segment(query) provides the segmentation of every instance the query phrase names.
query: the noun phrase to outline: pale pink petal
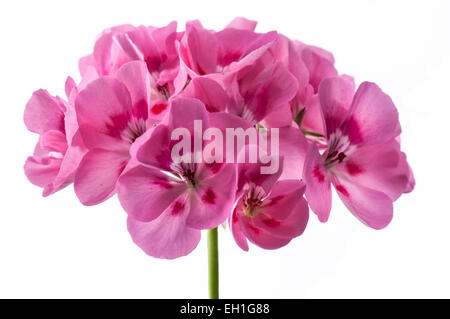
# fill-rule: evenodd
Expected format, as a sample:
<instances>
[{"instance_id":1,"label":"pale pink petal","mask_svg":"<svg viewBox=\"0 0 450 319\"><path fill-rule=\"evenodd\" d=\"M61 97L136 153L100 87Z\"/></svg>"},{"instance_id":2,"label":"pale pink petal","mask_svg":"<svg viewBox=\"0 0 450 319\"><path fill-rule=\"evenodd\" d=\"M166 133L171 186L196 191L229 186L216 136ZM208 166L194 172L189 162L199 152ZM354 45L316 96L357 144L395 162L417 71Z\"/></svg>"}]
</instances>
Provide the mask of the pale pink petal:
<instances>
[{"instance_id":1,"label":"pale pink petal","mask_svg":"<svg viewBox=\"0 0 450 319\"><path fill-rule=\"evenodd\" d=\"M312 144L308 151L304 165L303 172L303 178L306 183L306 197L311 209L318 217L321 222L327 222L331 209L331 188L329 176L324 164L324 160L320 154L316 145Z\"/></svg>"},{"instance_id":2,"label":"pale pink petal","mask_svg":"<svg viewBox=\"0 0 450 319\"><path fill-rule=\"evenodd\" d=\"M389 196L382 192L374 190L364 186L353 183L344 179L333 176L332 179L334 185L339 196L350 212L362 222L368 226L375 229L381 229L387 226L393 218L393 205L392 200Z\"/></svg>"},{"instance_id":3,"label":"pale pink petal","mask_svg":"<svg viewBox=\"0 0 450 319\"><path fill-rule=\"evenodd\" d=\"M201 27L197 24L189 21L186 25L185 39L188 51L188 61L184 61L190 66L190 68L200 75L203 75L216 72L217 56L217 43L213 33Z\"/></svg>"},{"instance_id":4,"label":"pale pink petal","mask_svg":"<svg viewBox=\"0 0 450 319\"><path fill-rule=\"evenodd\" d=\"M119 44L115 42L114 37L117 34L124 33L132 30L136 27L129 25L120 25L112 28L106 29L99 37L96 42L94 46L93 56L95 63L96 68L100 75L107 75L112 74L124 63L129 61L128 57Z\"/></svg>"},{"instance_id":5,"label":"pale pink petal","mask_svg":"<svg viewBox=\"0 0 450 319\"><path fill-rule=\"evenodd\" d=\"M73 182L76 169L77 169L83 157L86 152L81 136L78 131L74 136L71 144L68 148L62 160L61 165L59 171L57 175L51 184L47 185L44 189L44 196L55 192L63 188Z\"/></svg>"},{"instance_id":6,"label":"pale pink petal","mask_svg":"<svg viewBox=\"0 0 450 319\"><path fill-rule=\"evenodd\" d=\"M67 78L65 84L65 92L68 99L71 95L72 91L77 89L77 87L75 81L70 76L68 77Z\"/></svg>"},{"instance_id":7,"label":"pale pink petal","mask_svg":"<svg viewBox=\"0 0 450 319\"><path fill-rule=\"evenodd\" d=\"M41 90L35 91L26 105L24 115L24 121L29 131L41 134L42 133L49 130L55 130L64 132L64 115L65 107L58 99L52 96L45 90Z\"/></svg>"},{"instance_id":8,"label":"pale pink petal","mask_svg":"<svg viewBox=\"0 0 450 319\"><path fill-rule=\"evenodd\" d=\"M387 143L365 146L357 149L352 153L341 163L336 165L334 169L339 170L340 174L345 174L346 178L357 184L385 193L394 201L403 193L408 183L410 175L409 165L406 161L406 156L400 150L400 146L397 141L392 140Z\"/></svg>"},{"instance_id":9,"label":"pale pink petal","mask_svg":"<svg viewBox=\"0 0 450 319\"><path fill-rule=\"evenodd\" d=\"M292 238L300 236L306 228L308 222L309 216L308 204L305 199L299 197L294 203L294 207L288 212L290 213L284 220L280 220L273 216L262 212L256 217L254 219L254 225L275 237L286 238ZM278 206L279 209L285 209L281 203Z\"/></svg>"},{"instance_id":10,"label":"pale pink petal","mask_svg":"<svg viewBox=\"0 0 450 319\"><path fill-rule=\"evenodd\" d=\"M74 183L75 191L80 201L85 205L95 205L100 203L107 199L115 193L116 184L117 180L126 166L130 156L126 153L122 153L98 149L92 149L83 157L76 173Z\"/></svg>"},{"instance_id":11,"label":"pale pink petal","mask_svg":"<svg viewBox=\"0 0 450 319\"><path fill-rule=\"evenodd\" d=\"M264 199L263 203L260 207L260 212L266 215L277 219L278 220L282 220L286 219L297 204L303 197L306 187L305 183L299 180L294 180L291 179L287 180L281 180L276 182L273 186L268 197Z\"/></svg>"},{"instance_id":12,"label":"pale pink petal","mask_svg":"<svg viewBox=\"0 0 450 319\"><path fill-rule=\"evenodd\" d=\"M240 192L246 184L251 183L262 187L267 194L282 174L284 158L282 156L269 154L265 155L270 159L267 164L263 164L258 156L256 164L249 161L251 160L250 153L259 154L266 154L264 150L260 150L257 145L251 144L245 146L238 155L238 186L237 191ZM275 156L278 156L279 163L278 170L272 174L261 174L261 167L270 165L270 161L276 161Z\"/></svg>"},{"instance_id":13,"label":"pale pink petal","mask_svg":"<svg viewBox=\"0 0 450 319\"><path fill-rule=\"evenodd\" d=\"M324 50L319 50L318 48L310 46L306 46L301 52L303 60L309 71L310 77L310 83L313 87L316 93L322 80L329 77L333 77L339 75L333 65L334 60L330 60L330 56L323 54Z\"/></svg>"},{"instance_id":14,"label":"pale pink petal","mask_svg":"<svg viewBox=\"0 0 450 319\"><path fill-rule=\"evenodd\" d=\"M242 17L238 17L234 19L225 27L228 28L232 28L236 29L254 31L255 27L256 29L257 22L252 20L249 20L245 18Z\"/></svg>"},{"instance_id":15,"label":"pale pink petal","mask_svg":"<svg viewBox=\"0 0 450 319\"><path fill-rule=\"evenodd\" d=\"M248 251L249 249L248 243L246 237L243 233L239 222L236 210L235 208L229 220L229 226L231 230L234 239L238 246L245 251Z\"/></svg>"},{"instance_id":16,"label":"pale pink petal","mask_svg":"<svg viewBox=\"0 0 450 319\"><path fill-rule=\"evenodd\" d=\"M127 221L128 230L134 242L148 255L159 258L172 259L184 256L193 251L197 246L200 240L201 235L201 231L187 227L185 223L189 209L189 204L185 197L181 196L171 205L156 219L150 222L143 222L137 221L129 217Z\"/></svg>"},{"instance_id":17,"label":"pale pink petal","mask_svg":"<svg viewBox=\"0 0 450 319\"><path fill-rule=\"evenodd\" d=\"M113 144L123 144L122 133L127 126L131 117L131 112L132 108L130 95L125 85L113 78L109 77L103 77L91 83L82 91L78 95L76 99L76 112L81 134L88 148L93 148L98 147L110 149L117 147Z\"/></svg>"},{"instance_id":18,"label":"pale pink petal","mask_svg":"<svg viewBox=\"0 0 450 319\"><path fill-rule=\"evenodd\" d=\"M292 122L292 113L291 108L289 104L285 104L278 107L273 111L267 115L265 117L261 122L261 125L266 128L280 128L289 126Z\"/></svg>"},{"instance_id":19,"label":"pale pink petal","mask_svg":"<svg viewBox=\"0 0 450 319\"><path fill-rule=\"evenodd\" d=\"M150 94L150 75L147 69L145 62L139 61L133 61L123 65L118 71L115 77L122 82L127 88L131 98L132 108L132 115L136 118L146 120L148 117Z\"/></svg>"},{"instance_id":20,"label":"pale pink petal","mask_svg":"<svg viewBox=\"0 0 450 319\"><path fill-rule=\"evenodd\" d=\"M202 128L205 129L209 127L209 118L204 104L200 100L192 98L184 98L180 97L173 100L171 104L171 111L168 118L169 124L169 128L171 131L176 128L185 128L189 130L193 137L194 129L194 120L200 120L202 124Z\"/></svg>"},{"instance_id":21,"label":"pale pink petal","mask_svg":"<svg viewBox=\"0 0 450 319\"><path fill-rule=\"evenodd\" d=\"M323 118L323 114L320 103L318 94L310 96L305 103L304 113L303 117L301 121L301 128L308 132L315 133L325 137L325 127Z\"/></svg>"},{"instance_id":22,"label":"pale pink petal","mask_svg":"<svg viewBox=\"0 0 450 319\"><path fill-rule=\"evenodd\" d=\"M240 226L243 233L251 242L262 248L267 249L277 249L282 247L286 245L290 242L292 238L285 238L274 236L264 230L259 228L255 225L254 218L248 217L241 213L239 220Z\"/></svg>"},{"instance_id":23,"label":"pale pink petal","mask_svg":"<svg viewBox=\"0 0 450 319\"><path fill-rule=\"evenodd\" d=\"M230 216L236 191L236 168L235 164L224 164L217 174L215 174L204 180L200 180L195 190L190 193L191 209L188 217L186 221L187 226L198 229L211 229L221 224Z\"/></svg>"},{"instance_id":24,"label":"pale pink petal","mask_svg":"<svg viewBox=\"0 0 450 319\"><path fill-rule=\"evenodd\" d=\"M171 154L171 150L169 148L170 139L169 130L166 125L159 125L150 132L142 136L142 141L139 147L133 145L131 152L132 154L136 154L136 159L140 162L146 165L157 167L164 170L170 171L170 166L172 162Z\"/></svg>"},{"instance_id":25,"label":"pale pink petal","mask_svg":"<svg viewBox=\"0 0 450 319\"><path fill-rule=\"evenodd\" d=\"M64 155L68 147L66 138L65 134L60 131L56 130L48 130L40 135L39 139L39 143L42 150L44 150L48 152L56 152L62 154L60 155Z\"/></svg>"},{"instance_id":26,"label":"pale pink petal","mask_svg":"<svg viewBox=\"0 0 450 319\"><path fill-rule=\"evenodd\" d=\"M323 114L324 124L326 129L327 137L329 137L341 124L352 102L354 91L354 82L344 77L333 77L323 80L321 83L318 90L318 94L321 107Z\"/></svg>"},{"instance_id":27,"label":"pale pink petal","mask_svg":"<svg viewBox=\"0 0 450 319\"><path fill-rule=\"evenodd\" d=\"M280 155L284 157L283 171L280 177L280 180L287 179L294 179L301 180L303 173L303 166L305 161L306 155L308 148L308 143L302 132L298 129L294 127L285 127L279 129L279 151Z\"/></svg>"},{"instance_id":28,"label":"pale pink petal","mask_svg":"<svg viewBox=\"0 0 450 319\"><path fill-rule=\"evenodd\" d=\"M44 187L52 182L58 174L62 159L61 158L47 157L32 156L27 158L24 167L25 174L31 183L40 187Z\"/></svg>"},{"instance_id":29,"label":"pale pink petal","mask_svg":"<svg viewBox=\"0 0 450 319\"><path fill-rule=\"evenodd\" d=\"M244 58L246 56L252 52L274 41L276 37L276 33L272 32L261 34L251 31L232 28L227 28L219 32L215 33L215 38L217 39L218 49L218 65L225 67Z\"/></svg>"},{"instance_id":30,"label":"pale pink petal","mask_svg":"<svg viewBox=\"0 0 450 319\"><path fill-rule=\"evenodd\" d=\"M404 193L408 193L412 191L414 189L415 185L415 178L412 170L410 166L408 164L409 170L409 176L407 185L404 191Z\"/></svg>"},{"instance_id":31,"label":"pale pink petal","mask_svg":"<svg viewBox=\"0 0 450 319\"><path fill-rule=\"evenodd\" d=\"M151 167L137 166L132 168L120 176L117 186L117 191L119 200L122 206L131 218L144 222L148 222L155 219L161 215L169 206L173 202L184 192L187 190L186 186L172 179L158 169Z\"/></svg>"},{"instance_id":32,"label":"pale pink petal","mask_svg":"<svg viewBox=\"0 0 450 319\"><path fill-rule=\"evenodd\" d=\"M381 91L381 90L375 83L364 82L359 87L354 97L353 102L341 129L343 133L348 136L352 144L374 144L386 142L396 137L399 131L398 113L390 97Z\"/></svg>"},{"instance_id":33,"label":"pale pink petal","mask_svg":"<svg viewBox=\"0 0 450 319\"><path fill-rule=\"evenodd\" d=\"M230 102L228 97L226 93L222 87L215 81L209 78L203 77L198 77L193 79L180 96L187 97L196 98L202 101L205 105L206 109L210 112L218 112L227 110L228 106Z\"/></svg>"}]
</instances>

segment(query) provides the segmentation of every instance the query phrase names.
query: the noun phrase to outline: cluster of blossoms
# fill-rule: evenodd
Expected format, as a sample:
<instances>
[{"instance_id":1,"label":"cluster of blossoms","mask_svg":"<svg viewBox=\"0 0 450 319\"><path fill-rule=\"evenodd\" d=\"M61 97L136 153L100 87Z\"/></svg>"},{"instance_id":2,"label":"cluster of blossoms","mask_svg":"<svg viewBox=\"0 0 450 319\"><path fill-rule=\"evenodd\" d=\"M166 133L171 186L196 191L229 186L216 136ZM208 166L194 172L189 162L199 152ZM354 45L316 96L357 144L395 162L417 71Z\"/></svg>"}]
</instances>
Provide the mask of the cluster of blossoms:
<instances>
[{"instance_id":1,"label":"cluster of blossoms","mask_svg":"<svg viewBox=\"0 0 450 319\"><path fill-rule=\"evenodd\" d=\"M34 153L25 162L25 174L31 182L43 188L43 195L47 196L74 182L75 193L84 205L96 205L116 194L128 217L127 225L134 242L148 254L155 257L172 259L188 254L198 245L202 229L211 229L227 222L240 249L249 250L248 241L265 249L280 248L305 231L310 208L322 222L327 221L331 208L331 183L349 211L364 224L375 229L385 228L392 219L394 201L403 193L411 191L414 186L413 174L400 147L398 113L391 99L374 83L364 82L356 89L352 77L338 74L331 53L286 37L275 32L255 33L256 22L238 17L220 32L206 29L197 21L187 22L185 31L178 33L175 21L162 28L125 25L107 29L97 39L92 54L80 59L81 81L77 84L70 76L65 83L66 99L53 96L44 90L37 90L26 105L24 120L28 129L40 135ZM249 138L234 146L235 156L219 161L193 160L197 155L195 151L187 154L188 161L175 160L172 152L178 141L173 139L172 132L182 127L195 135L195 121L202 121L201 134L205 137L208 128L218 128L225 136L228 128L266 132L257 139L271 138L271 129L276 128L278 154L267 152L266 156L278 156L279 164L271 174L262 173L263 160L248 163L243 160L261 151L260 146ZM200 150L212 145L212 136L201 141Z\"/></svg>"}]
</instances>

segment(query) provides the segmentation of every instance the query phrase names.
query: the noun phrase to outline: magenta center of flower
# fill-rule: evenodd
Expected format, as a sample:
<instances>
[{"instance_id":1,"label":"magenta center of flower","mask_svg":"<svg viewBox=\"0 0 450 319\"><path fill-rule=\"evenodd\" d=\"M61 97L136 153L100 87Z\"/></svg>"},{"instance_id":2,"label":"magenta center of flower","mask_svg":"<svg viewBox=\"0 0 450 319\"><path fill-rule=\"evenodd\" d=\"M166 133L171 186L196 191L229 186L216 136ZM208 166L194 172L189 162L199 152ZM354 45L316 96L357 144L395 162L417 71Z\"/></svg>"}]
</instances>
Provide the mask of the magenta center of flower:
<instances>
[{"instance_id":1,"label":"magenta center of flower","mask_svg":"<svg viewBox=\"0 0 450 319\"><path fill-rule=\"evenodd\" d=\"M249 217L254 217L258 215L260 206L261 206L266 195L262 187L251 184L247 184L245 188L247 188L247 191L243 198L243 212Z\"/></svg>"},{"instance_id":2,"label":"magenta center of flower","mask_svg":"<svg viewBox=\"0 0 450 319\"><path fill-rule=\"evenodd\" d=\"M175 164L175 163L171 165L171 167L173 174L177 176L181 181L185 182L188 187L190 187L195 188L197 184L196 175L197 168L197 164L195 163L186 163L180 162L182 163Z\"/></svg>"},{"instance_id":3,"label":"magenta center of flower","mask_svg":"<svg viewBox=\"0 0 450 319\"><path fill-rule=\"evenodd\" d=\"M342 132L338 129L330 135L329 139L328 148L324 154L325 160L325 165L327 169L332 167L337 164L342 163L347 156L355 150L355 146L350 143L348 136L342 134Z\"/></svg>"}]
</instances>

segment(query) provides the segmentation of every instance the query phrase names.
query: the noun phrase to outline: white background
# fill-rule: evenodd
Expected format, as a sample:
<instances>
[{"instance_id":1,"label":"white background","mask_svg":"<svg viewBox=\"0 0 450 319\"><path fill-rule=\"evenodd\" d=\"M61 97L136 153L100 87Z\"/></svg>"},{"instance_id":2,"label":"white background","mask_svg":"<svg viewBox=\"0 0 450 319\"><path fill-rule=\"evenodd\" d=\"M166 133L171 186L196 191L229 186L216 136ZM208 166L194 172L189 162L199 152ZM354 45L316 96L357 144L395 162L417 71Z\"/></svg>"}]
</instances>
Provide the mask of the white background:
<instances>
[{"instance_id":1,"label":"white background","mask_svg":"<svg viewBox=\"0 0 450 319\"><path fill-rule=\"evenodd\" d=\"M276 30L293 38L328 49L334 53L338 70L354 76L357 82L374 81L392 97L398 108L403 129L402 142L417 180L416 190L396 201L393 221L385 230L375 231L363 226L343 206L335 195L330 220L322 225L313 214L305 233L280 250L267 252L253 245L247 254L236 246L228 230L220 231L220 263L221 297L227 298L414 297L450 297L450 211L449 204L450 56L450 6L448 1L230 1L130 1L78 1L2 1L0 5L0 137L1 141L0 210L0 298L18 298L203 298L207 297L207 272L206 235L192 255L173 261L159 260L146 256L130 239L125 226L126 215L115 198L95 207L82 207L71 186L48 198L41 198L41 190L26 181L22 166L37 140L37 136L27 131L22 120L24 107L32 92L41 87L64 97L64 81L68 74L79 80L77 66L78 58L91 52L97 34L107 27L125 23L162 26L173 20L178 20L183 30L185 21L198 18L208 28L221 29L236 15L259 21L258 31Z\"/></svg>"}]
</instances>

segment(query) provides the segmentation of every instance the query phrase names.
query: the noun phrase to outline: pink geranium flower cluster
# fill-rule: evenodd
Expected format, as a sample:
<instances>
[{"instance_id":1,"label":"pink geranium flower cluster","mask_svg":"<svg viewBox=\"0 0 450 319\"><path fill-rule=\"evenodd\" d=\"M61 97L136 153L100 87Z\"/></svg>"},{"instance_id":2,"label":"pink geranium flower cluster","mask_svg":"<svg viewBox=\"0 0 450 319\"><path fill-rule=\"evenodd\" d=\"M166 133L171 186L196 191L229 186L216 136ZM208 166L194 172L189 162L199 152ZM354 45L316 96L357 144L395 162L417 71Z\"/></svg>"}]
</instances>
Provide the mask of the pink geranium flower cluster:
<instances>
[{"instance_id":1,"label":"pink geranium flower cluster","mask_svg":"<svg viewBox=\"0 0 450 319\"><path fill-rule=\"evenodd\" d=\"M413 174L400 147L400 127L397 111L391 99L374 83L364 82L357 89L351 76L338 74L332 54L322 49L293 40L275 32L255 33L256 22L237 17L224 29L218 32L204 28L199 21L188 22L184 31L178 31L175 21L162 28L125 25L107 29L97 39L92 53L80 59L81 81L77 84L70 76L65 84L66 98L54 97L44 90L37 90L26 105L24 120L28 129L40 136L33 154L25 162L25 174L31 182L43 188L43 195L47 196L73 183L76 194L83 205L96 205L116 194L128 217L128 230L135 243L151 256L171 259L186 255L197 247L202 230L215 228L227 221L236 242L243 250L249 250L248 241L265 249L280 248L302 234L307 225L310 208L323 223L328 220L331 209L331 184L350 212L370 228L381 229L388 225L393 215L393 202L402 194L414 188ZM235 145L236 155L223 161L177 161L170 155L176 143L170 136L175 129L182 128L195 134L194 121L202 121L201 135L209 128L218 128L226 135L227 128L256 129L271 137L273 128L277 129L279 164L275 173L262 174L263 162L249 163L241 160L259 152L259 146L249 139L242 145ZM206 148L210 142L204 140L199 147Z\"/></svg>"}]
</instances>

